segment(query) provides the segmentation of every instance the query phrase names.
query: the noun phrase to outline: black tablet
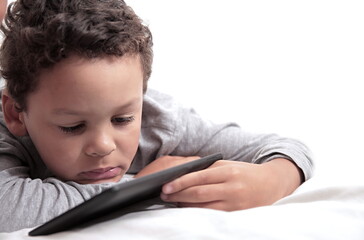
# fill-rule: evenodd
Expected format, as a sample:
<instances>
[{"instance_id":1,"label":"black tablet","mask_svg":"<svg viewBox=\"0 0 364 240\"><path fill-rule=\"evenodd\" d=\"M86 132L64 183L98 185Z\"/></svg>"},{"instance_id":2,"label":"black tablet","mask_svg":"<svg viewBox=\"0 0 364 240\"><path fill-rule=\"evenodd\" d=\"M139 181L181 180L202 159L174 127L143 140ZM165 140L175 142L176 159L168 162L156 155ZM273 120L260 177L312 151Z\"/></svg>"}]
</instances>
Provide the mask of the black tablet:
<instances>
[{"instance_id":1,"label":"black tablet","mask_svg":"<svg viewBox=\"0 0 364 240\"><path fill-rule=\"evenodd\" d=\"M208 167L216 161L222 159L222 155L220 153L211 155L183 164L136 179L131 181L116 185L75 207L29 232L29 236L45 235L63 231L83 224L91 220L99 218L112 212L132 205L145 200L154 198L160 194L162 186L166 183L171 181L185 174L203 169Z\"/></svg>"}]
</instances>

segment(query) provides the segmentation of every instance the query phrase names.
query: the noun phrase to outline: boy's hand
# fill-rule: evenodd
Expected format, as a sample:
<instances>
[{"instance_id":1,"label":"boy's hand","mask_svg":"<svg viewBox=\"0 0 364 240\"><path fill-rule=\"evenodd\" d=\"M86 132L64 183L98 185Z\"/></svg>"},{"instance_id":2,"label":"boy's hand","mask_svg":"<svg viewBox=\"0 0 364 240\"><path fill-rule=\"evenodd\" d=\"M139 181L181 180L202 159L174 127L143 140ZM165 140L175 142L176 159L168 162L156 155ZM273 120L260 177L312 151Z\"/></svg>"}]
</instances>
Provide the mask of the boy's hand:
<instances>
[{"instance_id":1,"label":"boy's hand","mask_svg":"<svg viewBox=\"0 0 364 240\"><path fill-rule=\"evenodd\" d=\"M301 183L301 173L294 163L285 159L275 159L261 165L241 162L221 160L216 162L207 169L185 175L163 186L161 197L165 202L174 202L183 207L199 207L230 211L244 209L271 204L280 199L292 193Z\"/></svg>"}]
</instances>

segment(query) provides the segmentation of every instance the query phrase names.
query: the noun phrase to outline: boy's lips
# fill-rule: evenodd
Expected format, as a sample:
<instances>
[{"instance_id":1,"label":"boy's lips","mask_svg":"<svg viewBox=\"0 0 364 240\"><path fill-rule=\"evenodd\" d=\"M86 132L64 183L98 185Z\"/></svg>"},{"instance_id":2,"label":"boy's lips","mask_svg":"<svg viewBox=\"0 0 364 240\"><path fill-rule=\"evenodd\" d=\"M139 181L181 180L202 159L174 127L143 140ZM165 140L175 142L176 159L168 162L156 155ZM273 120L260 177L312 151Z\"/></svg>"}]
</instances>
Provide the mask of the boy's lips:
<instances>
[{"instance_id":1,"label":"boy's lips","mask_svg":"<svg viewBox=\"0 0 364 240\"><path fill-rule=\"evenodd\" d=\"M88 180L97 180L114 178L115 176L120 175L121 171L122 171L121 167L110 167L106 168L102 168L96 169L90 171L82 172L81 175Z\"/></svg>"}]
</instances>

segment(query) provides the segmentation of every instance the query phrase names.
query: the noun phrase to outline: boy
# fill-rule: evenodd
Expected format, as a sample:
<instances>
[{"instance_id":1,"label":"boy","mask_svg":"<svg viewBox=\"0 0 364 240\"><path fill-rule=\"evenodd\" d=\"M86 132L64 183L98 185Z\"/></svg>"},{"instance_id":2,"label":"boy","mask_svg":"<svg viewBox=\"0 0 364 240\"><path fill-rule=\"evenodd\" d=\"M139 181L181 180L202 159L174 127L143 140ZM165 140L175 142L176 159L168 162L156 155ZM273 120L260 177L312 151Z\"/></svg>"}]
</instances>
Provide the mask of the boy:
<instances>
[{"instance_id":1,"label":"boy","mask_svg":"<svg viewBox=\"0 0 364 240\"><path fill-rule=\"evenodd\" d=\"M174 102L170 97L146 88L151 73L152 55L152 38L149 30L122 0L61 0L57 1L37 0L19 0L12 7L1 29L5 35L0 54L1 73L7 83L2 95L2 114L0 123L0 195L0 231L8 231L37 226L125 179L124 174L132 174L138 177L216 152L222 152L226 160L216 162L208 169L185 175L163 186L161 197L164 201L174 203L182 207L202 207L230 211L271 204L292 192L312 175L312 160L306 147L295 140L282 138L275 135L255 135L244 132L234 124L217 125L203 120L192 110L183 108Z\"/></svg>"}]
</instances>

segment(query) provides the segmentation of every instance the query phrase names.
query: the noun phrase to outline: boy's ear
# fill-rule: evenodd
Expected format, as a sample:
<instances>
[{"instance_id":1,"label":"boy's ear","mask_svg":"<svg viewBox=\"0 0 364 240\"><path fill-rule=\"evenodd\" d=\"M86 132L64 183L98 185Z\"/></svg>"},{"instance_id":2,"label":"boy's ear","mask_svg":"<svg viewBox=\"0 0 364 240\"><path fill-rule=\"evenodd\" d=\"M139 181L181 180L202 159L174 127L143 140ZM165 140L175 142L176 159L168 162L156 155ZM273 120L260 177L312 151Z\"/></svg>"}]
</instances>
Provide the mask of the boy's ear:
<instances>
[{"instance_id":1,"label":"boy's ear","mask_svg":"<svg viewBox=\"0 0 364 240\"><path fill-rule=\"evenodd\" d=\"M5 88L2 92L2 109L4 117L7 127L12 134L16 136L23 136L27 135L27 130L24 121L24 112L19 112L16 108L16 103L13 98L9 95L6 89Z\"/></svg>"}]
</instances>

